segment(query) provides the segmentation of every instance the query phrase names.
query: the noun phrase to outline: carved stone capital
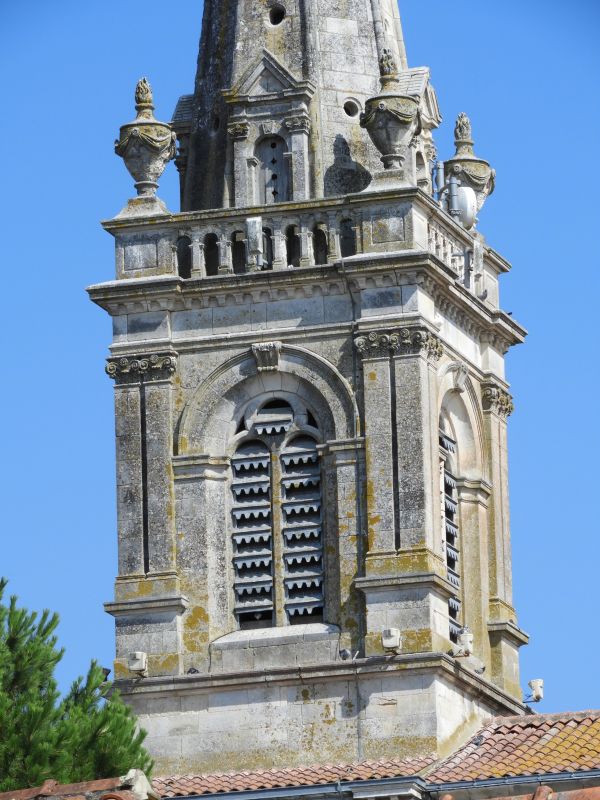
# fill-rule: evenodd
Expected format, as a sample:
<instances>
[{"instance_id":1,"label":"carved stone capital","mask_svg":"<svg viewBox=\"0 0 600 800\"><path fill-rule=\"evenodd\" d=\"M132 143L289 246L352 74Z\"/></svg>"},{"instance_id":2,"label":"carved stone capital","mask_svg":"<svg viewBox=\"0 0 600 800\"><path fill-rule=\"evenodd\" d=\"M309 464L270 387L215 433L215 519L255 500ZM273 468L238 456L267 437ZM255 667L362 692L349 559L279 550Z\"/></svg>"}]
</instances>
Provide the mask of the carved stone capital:
<instances>
[{"instance_id":1,"label":"carved stone capital","mask_svg":"<svg viewBox=\"0 0 600 800\"><path fill-rule=\"evenodd\" d=\"M309 133L311 125L309 117L305 115L297 115L286 118L285 123L286 128L292 132L296 132Z\"/></svg>"},{"instance_id":2,"label":"carved stone capital","mask_svg":"<svg viewBox=\"0 0 600 800\"><path fill-rule=\"evenodd\" d=\"M277 371L279 364L279 359L282 343L278 341L273 342L257 343L252 345L252 352L256 362L258 372Z\"/></svg>"},{"instance_id":3,"label":"carved stone capital","mask_svg":"<svg viewBox=\"0 0 600 800\"><path fill-rule=\"evenodd\" d=\"M368 358L375 358L388 356L390 352L390 338L389 334L376 331L370 331L367 335L357 337L354 342L358 352L363 359Z\"/></svg>"},{"instance_id":4,"label":"carved stone capital","mask_svg":"<svg viewBox=\"0 0 600 800\"><path fill-rule=\"evenodd\" d=\"M484 411L492 411L502 417L507 418L514 410L514 406L512 398L510 394L497 384L484 384L482 388L482 401Z\"/></svg>"},{"instance_id":5,"label":"carved stone capital","mask_svg":"<svg viewBox=\"0 0 600 800\"><path fill-rule=\"evenodd\" d=\"M227 127L228 133L230 137L234 140L243 140L247 138L249 133L249 127L248 123L244 122L231 122Z\"/></svg>"},{"instance_id":6,"label":"carved stone capital","mask_svg":"<svg viewBox=\"0 0 600 800\"><path fill-rule=\"evenodd\" d=\"M112 378L121 383L133 383L154 380L163 380L170 377L177 369L177 353L173 351L166 352L109 358L106 364L106 373Z\"/></svg>"},{"instance_id":7,"label":"carved stone capital","mask_svg":"<svg viewBox=\"0 0 600 800\"><path fill-rule=\"evenodd\" d=\"M439 360L443 353L443 346L439 338L423 328L401 328L389 331L371 331L367 335L356 337L355 345L362 358L375 358L390 355L417 355L424 354L433 361Z\"/></svg>"}]
</instances>

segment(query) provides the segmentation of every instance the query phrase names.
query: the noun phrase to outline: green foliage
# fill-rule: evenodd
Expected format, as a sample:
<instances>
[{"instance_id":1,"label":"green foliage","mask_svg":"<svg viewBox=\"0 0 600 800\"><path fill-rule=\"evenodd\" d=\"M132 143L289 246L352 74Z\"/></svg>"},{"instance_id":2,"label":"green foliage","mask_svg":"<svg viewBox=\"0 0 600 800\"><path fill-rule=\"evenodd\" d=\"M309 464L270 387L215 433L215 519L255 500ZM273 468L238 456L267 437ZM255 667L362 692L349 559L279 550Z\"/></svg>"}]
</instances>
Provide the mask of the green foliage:
<instances>
[{"instance_id":1,"label":"green foliage","mask_svg":"<svg viewBox=\"0 0 600 800\"><path fill-rule=\"evenodd\" d=\"M7 606L3 601L6 579L0 581L0 792L39 785L48 779L71 783L122 775L134 767L149 773L153 765L143 746L145 732L138 730L132 713L105 679L103 671L95 662L91 663L87 676L76 680L65 697L61 698L53 673L64 652L57 648L56 629L59 621L57 615L44 610L41 616L17 607L17 599L12 596Z\"/></svg>"}]
</instances>

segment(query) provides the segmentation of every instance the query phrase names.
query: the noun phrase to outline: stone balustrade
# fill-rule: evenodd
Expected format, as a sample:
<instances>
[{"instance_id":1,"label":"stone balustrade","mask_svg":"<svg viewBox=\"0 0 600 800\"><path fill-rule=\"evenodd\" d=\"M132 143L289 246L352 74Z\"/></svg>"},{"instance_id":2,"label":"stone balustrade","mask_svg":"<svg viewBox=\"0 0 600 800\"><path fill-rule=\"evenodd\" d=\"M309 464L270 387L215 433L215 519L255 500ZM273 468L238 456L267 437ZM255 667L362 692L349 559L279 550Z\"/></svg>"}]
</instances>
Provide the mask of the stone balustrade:
<instances>
[{"instance_id":1,"label":"stone balustrade","mask_svg":"<svg viewBox=\"0 0 600 800\"><path fill-rule=\"evenodd\" d=\"M486 267L491 281L509 266L482 244L482 236L464 230L428 196L416 190L406 189L375 195L363 194L323 199L318 202L295 202L240 209L222 209L163 215L151 218L119 218L106 222L105 226L117 239L117 279L173 275L192 280L331 264L369 254L376 256L418 251L430 253L455 275L455 279L473 291L480 291Z\"/></svg>"}]
</instances>

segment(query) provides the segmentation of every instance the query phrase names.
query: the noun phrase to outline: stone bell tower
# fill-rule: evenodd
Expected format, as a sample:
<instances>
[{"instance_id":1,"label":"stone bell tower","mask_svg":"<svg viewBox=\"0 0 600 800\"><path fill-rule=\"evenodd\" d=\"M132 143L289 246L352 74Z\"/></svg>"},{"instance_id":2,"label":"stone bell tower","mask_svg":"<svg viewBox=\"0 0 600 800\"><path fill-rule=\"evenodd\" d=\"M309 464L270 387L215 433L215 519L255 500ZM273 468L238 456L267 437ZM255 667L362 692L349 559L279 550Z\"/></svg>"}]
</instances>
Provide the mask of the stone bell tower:
<instances>
[{"instance_id":1,"label":"stone bell tower","mask_svg":"<svg viewBox=\"0 0 600 800\"><path fill-rule=\"evenodd\" d=\"M526 333L499 305L499 276L511 268L476 229L477 215L494 187L495 171L475 154L470 120L461 114L456 126L456 154L437 161L432 134L441 120L427 67L408 67L395 0L206 0L195 94L181 97L171 125L156 121L150 85L143 79L136 90L137 119L122 128L116 148L137 183L138 196L104 226L116 241L116 280L90 287L90 297L113 317L113 340L106 370L115 382L119 567L114 600L105 606L116 622L116 680L123 695L138 714L159 772L204 771L447 753L490 716L523 712L517 650L526 640L512 608L506 429L512 406L504 371L504 355ZM156 196L157 180L176 149L183 210L172 214Z\"/></svg>"}]
</instances>

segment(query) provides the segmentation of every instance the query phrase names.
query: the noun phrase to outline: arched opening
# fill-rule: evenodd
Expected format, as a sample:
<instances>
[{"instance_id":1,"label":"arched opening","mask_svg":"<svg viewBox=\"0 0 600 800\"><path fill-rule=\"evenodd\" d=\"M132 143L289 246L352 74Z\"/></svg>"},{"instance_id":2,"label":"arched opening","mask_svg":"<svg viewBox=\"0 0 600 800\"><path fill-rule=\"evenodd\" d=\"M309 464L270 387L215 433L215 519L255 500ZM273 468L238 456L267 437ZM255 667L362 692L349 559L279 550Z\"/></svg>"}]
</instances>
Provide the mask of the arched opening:
<instances>
[{"instance_id":1,"label":"arched opening","mask_svg":"<svg viewBox=\"0 0 600 800\"><path fill-rule=\"evenodd\" d=\"M205 268L207 276L214 276L218 275L219 261L219 252L218 239L217 235L213 233L209 233L204 238L204 248Z\"/></svg>"},{"instance_id":2,"label":"arched opening","mask_svg":"<svg viewBox=\"0 0 600 800\"><path fill-rule=\"evenodd\" d=\"M284 139L278 136L271 136L262 139L256 146L255 155L259 163L258 174L258 200L259 204L265 205L289 201L289 186L288 163L285 157L286 145Z\"/></svg>"},{"instance_id":3,"label":"arched opening","mask_svg":"<svg viewBox=\"0 0 600 800\"><path fill-rule=\"evenodd\" d=\"M271 228L265 227L263 230L263 269L272 269L273 263L273 237Z\"/></svg>"},{"instance_id":4,"label":"arched opening","mask_svg":"<svg viewBox=\"0 0 600 800\"><path fill-rule=\"evenodd\" d=\"M340 248L342 258L346 258L356 254L356 237L353 222L351 219L346 218L341 221L340 226Z\"/></svg>"},{"instance_id":5,"label":"arched opening","mask_svg":"<svg viewBox=\"0 0 600 800\"><path fill-rule=\"evenodd\" d=\"M328 264L328 243L326 234L322 227L317 225L313 230L313 247L315 264L320 265Z\"/></svg>"},{"instance_id":6,"label":"arched opening","mask_svg":"<svg viewBox=\"0 0 600 800\"><path fill-rule=\"evenodd\" d=\"M290 225L286 230L286 251L287 265L298 268L300 265L300 240L298 226Z\"/></svg>"},{"instance_id":7,"label":"arched opening","mask_svg":"<svg viewBox=\"0 0 600 800\"><path fill-rule=\"evenodd\" d=\"M176 247L177 268L179 276L184 279L188 279L191 277L192 263L192 252L191 250L192 242L189 236L182 236L177 240Z\"/></svg>"},{"instance_id":8,"label":"arched opening","mask_svg":"<svg viewBox=\"0 0 600 800\"><path fill-rule=\"evenodd\" d=\"M238 231L232 235L232 263L234 273L238 274L246 272L247 255L246 254L246 244L244 232Z\"/></svg>"},{"instance_id":9,"label":"arched opening","mask_svg":"<svg viewBox=\"0 0 600 800\"><path fill-rule=\"evenodd\" d=\"M417 186L423 190L427 190L429 186L429 177L427 165L424 157L421 152L417 152L416 157L416 172Z\"/></svg>"}]
</instances>

